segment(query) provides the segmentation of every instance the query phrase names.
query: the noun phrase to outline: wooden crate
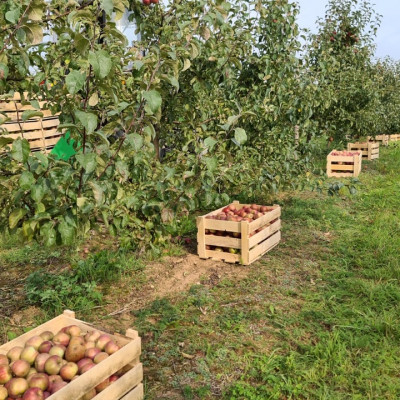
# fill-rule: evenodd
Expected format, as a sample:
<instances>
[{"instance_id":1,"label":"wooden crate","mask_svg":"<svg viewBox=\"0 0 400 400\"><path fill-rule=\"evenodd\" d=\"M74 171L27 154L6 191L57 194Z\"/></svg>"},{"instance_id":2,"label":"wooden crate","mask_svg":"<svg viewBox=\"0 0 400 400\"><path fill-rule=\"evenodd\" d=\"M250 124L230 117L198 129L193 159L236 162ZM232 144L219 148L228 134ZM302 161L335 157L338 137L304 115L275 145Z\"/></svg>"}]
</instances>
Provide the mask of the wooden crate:
<instances>
[{"instance_id":1,"label":"wooden crate","mask_svg":"<svg viewBox=\"0 0 400 400\"><path fill-rule=\"evenodd\" d=\"M391 134L393 135L389 135L389 142L395 142L400 141L400 135L398 134Z\"/></svg>"},{"instance_id":2,"label":"wooden crate","mask_svg":"<svg viewBox=\"0 0 400 400\"><path fill-rule=\"evenodd\" d=\"M378 142L382 145L384 146L388 146L389 140L389 135L381 134L383 135L369 136L368 137L368 141L374 142Z\"/></svg>"},{"instance_id":3,"label":"wooden crate","mask_svg":"<svg viewBox=\"0 0 400 400\"><path fill-rule=\"evenodd\" d=\"M52 115L51 111L45 108L47 103L43 101L39 102L40 110L43 114L43 117L33 117L26 121L22 121L22 113L27 110L37 111L29 104L24 104L27 102L22 100L19 93L15 93L14 98L0 101L0 118L10 118L0 126L1 131L0 135L13 139L22 138L27 140L30 145L31 151L42 151L46 153L50 151L64 134L57 129L60 122L57 115Z\"/></svg>"},{"instance_id":4,"label":"wooden crate","mask_svg":"<svg viewBox=\"0 0 400 400\"><path fill-rule=\"evenodd\" d=\"M351 156L343 155L339 154L342 152L336 150L332 150L332 151L327 157L327 177L357 177L361 173L362 161L362 156L361 151Z\"/></svg>"},{"instance_id":5,"label":"wooden crate","mask_svg":"<svg viewBox=\"0 0 400 400\"><path fill-rule=\"evenodd\" d=\"M358 143L348 143L347 148L348 151L361 151L363 159L372 160L378 159L379 157L379 143L371 142L365 142L361 143L357 142Z\"/></svg>"},{"instance_id":6,"label":"wooden crate","mask_svg":"<svg viewBox=\"0 0 400 400\"><path fill-rule=\"evenodd\" d=\"M281 236L281 208L278 204L271 207L272 210L263 216L251 222L245 221L238 222L222 220L208 219L208 216L216 215L226 207L224 207L200 217L197 218L197 223L198 231L197 235L198 243L198 253L200 258L205 259L210 258L216 260L222 260L229 263L240 263L243 265L248 265L255 261L273 248L280 242ZM239 237L234 237L218 236L209 232L211 230L235 233ZM240 254L233 254L226 251L217 251L206 248L212 246L229 249L238 249ZM248 205L235 201L233 203L238 210Z\"/></svg>"},{"instance_id":7,"label":"wooden crate","mask_svg":"<svg viewBox=\"0 0 400 400\"><path fill-rule=\"evenodd\" d=\"M96 395L93 399L98 400L142 400L144 397L142 379L143 381L143 367L139 360L141 352L141 340L136 330L128 329L125 336L116 334L110 335L119 346L123 346L120 350L110 356L85 373L69 383L63 388L49 397L48 400L78 400L97 385L122 368L128 371L104 390ZM75 313L66 309L63 314L37 327L0 347L0 354L5 354L12 348L16 346L23 346L28 339L45 331L52 331L54 334L64 327L71 325L77 325L85 332L95 329L103 333L102 331L83 321L75 319Z\"/></svg>"}]
</instances>

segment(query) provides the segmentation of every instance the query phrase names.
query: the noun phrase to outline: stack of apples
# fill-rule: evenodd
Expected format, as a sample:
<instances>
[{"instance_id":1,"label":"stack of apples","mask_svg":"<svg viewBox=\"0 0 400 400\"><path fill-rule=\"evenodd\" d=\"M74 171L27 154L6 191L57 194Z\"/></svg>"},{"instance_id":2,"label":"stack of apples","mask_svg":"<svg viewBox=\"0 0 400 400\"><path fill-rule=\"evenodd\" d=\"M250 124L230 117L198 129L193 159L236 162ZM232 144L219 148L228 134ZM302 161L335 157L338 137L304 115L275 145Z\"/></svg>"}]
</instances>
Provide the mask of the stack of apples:
<instances>
[{"instance_id":1,"label":"stack of apples","mask_svg":"<svg viewBox=\"0 0 400 400\"><path fill-rule=\"evenodd\" d=\"M359 152L343 151L334 151L330 153L332 154L330 155L337 156L353 156L358 155L361 153Z\"/></svg>"},{"instance_id":2,"label":"stack of apples","mask_svg":"<svg viewBox=\"0 0 400 400\"><path fill-rule=\"evenodd\" d=\"M84 333L76 324L62 328L56 335L49 331L43 332L39 335L31 337L23 346L12 347L7 354L0 354L0 400L20 399L25 400L44 400L65 386L71 381L77 378L120 349L118 345L110 336L95 330ZM125 371L118 371L84 395L79 400L90 400L120 377Z\"/></svg>"},{"instance_id":3,"label":"stack of apples","mask_svg":"<svg viewBox=\"0 0 400 400\"><path fill-rule=\"evenodd\" d=\"M238 208L237 209L235 204L230 204L217 214L213 215L209 215L204 218L209 219L213 219L217 220L239 222L246 221L250 223L274 210L274 207L268 206L262 206L255 204ZM241 238L241 232L232 232L210 229L206 229L204 234L209 235L224 236L228 237ZM207 250L223 252L228 252L234 254L238 253L240 249L205 245ZM252 232L249 232L249 237L253 236L278 220L278 218Z\"/></svg>"}]
</instances>

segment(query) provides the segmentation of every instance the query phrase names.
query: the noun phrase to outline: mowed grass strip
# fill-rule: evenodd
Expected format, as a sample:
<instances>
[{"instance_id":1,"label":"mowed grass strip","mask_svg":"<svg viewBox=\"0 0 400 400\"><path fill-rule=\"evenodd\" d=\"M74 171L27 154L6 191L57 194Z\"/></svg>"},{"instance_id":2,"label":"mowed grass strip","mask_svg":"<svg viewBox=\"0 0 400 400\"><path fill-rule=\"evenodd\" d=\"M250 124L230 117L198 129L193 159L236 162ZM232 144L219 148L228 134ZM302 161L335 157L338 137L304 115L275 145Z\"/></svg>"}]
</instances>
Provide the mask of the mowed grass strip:
<instances>
[{"instance_id":1,"label":"mowed grass strip","mask_svg":"<svg viewBox=\"0 0 400 400\"><path fill-rule=\"evenodd\" d=\"M248 278L236 281L203 282L178 298L170 300L161 299L146 310L136 313L136 324L144 337L145 347L144 359L147 373L147 399L210 399L214 398L237 399L400 399L400 309L400 256L400 148L382 149L380 161L366 164L358 194L351 196L332 197L308 193L299 194L284 204L284 241L276 250L251 266Z\"/></svg>"}]
</instances>

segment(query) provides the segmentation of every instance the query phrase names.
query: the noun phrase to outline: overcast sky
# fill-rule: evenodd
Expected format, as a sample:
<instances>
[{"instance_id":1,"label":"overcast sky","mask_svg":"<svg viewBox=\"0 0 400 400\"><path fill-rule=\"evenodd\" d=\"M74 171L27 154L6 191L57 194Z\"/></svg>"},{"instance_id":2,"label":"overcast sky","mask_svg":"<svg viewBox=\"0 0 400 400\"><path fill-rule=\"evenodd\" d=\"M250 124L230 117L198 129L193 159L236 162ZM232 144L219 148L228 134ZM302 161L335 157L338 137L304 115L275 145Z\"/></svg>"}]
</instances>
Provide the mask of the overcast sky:
<instances>
[{"instance_id":1,"label":"overcast sky","mask_svg":"<svg viewBox=\"0 0 400 400\"><path fill-rule=\"evenodd\" d=\"M390 56L396 60L400 60L400 0L376 0L375 11L382 15L381 25L377 33L376 46L377 44L376 56L381 57ZM300 11L299 24L301 27L308 28L315 32L316 26L315 22L318 17L323 17L325 14L325 7L328 2L327 0L297 0L300 6Z\"/></svg>"}]
</instances>

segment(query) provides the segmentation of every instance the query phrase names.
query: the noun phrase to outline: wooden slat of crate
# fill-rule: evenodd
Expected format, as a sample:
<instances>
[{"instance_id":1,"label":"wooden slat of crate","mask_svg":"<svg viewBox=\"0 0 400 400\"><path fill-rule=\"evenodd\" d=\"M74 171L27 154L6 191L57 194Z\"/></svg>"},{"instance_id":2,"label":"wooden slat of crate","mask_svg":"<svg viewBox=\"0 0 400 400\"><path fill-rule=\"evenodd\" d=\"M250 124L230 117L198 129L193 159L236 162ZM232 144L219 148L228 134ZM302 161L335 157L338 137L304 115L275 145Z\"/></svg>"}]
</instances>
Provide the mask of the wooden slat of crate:
<instances>
[{"instance_id":1,"label":"wooden slat of crate","mask_svg":"<svg viewBox=\"0 0 400 400\"><path fill-rule=\"evenodd\" d=\"M0 108L0 118L2 118L2 116L9 118L10 118L11 121L17 121L22 117L22 113L21 112L9 111L2 111ZM42 113L44 115L41 117L32 117L27 121L38 120L44 118L52 117L54 116L50 110L36 110L32 108L32 111L38 111Z\"/></svg>"},{"instance_id":2,"label":"wooden slat of crate","mask_svg":"<svg viewBox=\"0 0 400 400\"><path fill-rule=\"evenodd\" d=\"M251 249L257 244L261 242L270 236L275 232L281 229L281 221L279 218L278 220L266 228L256 234L249 239L249 248Z\"/></svg>"},{"instance_id":3,"label":"wooden slat of crate","mask_svg":"<svg viewBox=\"0 0 400 400\"><path fill-rule=\"evenodd\" d=\"M15 110L21 111L32 110L32 105L30 104L23 105L22 103L16 102L10 101L12 102L0 102L0 110L3 111L17 111ZM47 102L41 101L37 102L39 103L40 108L44 108L47 103Z\"/></svg>"},{"instance_id":4,"label":"wooden slat of crate","mask_svg":"<svg viewBox=\"0 0 400 400\"><path fill-rule=\"evenodd\" d=\"M210 235L206 234L205 237L205 244L220 247L224 247L240 249L241 247L241 239L237 238L227 237L214 235Z\"/></svg>"},{"instance_id":5,"label":"wooden slat of crate","mask_svg":"<svg viewBox=\"0 0 400 400\"><path fill-rule=\"evenodd\" d=\"M249 224L249 228L250 232L253 232L261 227L265 226L266 225L277 218L281 217L281 207L277 205L272 206L274 209L261 217L253 221Z\"/></svg>"},{"instance_id":6,"label":"wooden slat of crate","mask_svg":"<svg viewBox=\"0 0 400 400\"><path fill-rule=\"evenodd\" d=\"M10 133L24 131L31 131L44 129L49 128L57 127L60 123L58 116L53 118L44 119L36 121L29 121L23 122L23 121L11 123L6 123L1 126Z\"/></svg>"},{"instance_id":7,"label":"wooden slat of crate","mask_svg":"<svg viewBox=\"0 0 400 400\"><path fill-rule=\"evenodd\" d=\"M131 378L142 376L142 367L138 360L141 353L141 340L136 331L129 329L126 334L130 338L119 335L115 335L107 334L112 337L119 346L123 346L121 349L76 379L60 390L48 398L52 400L78 399L119 370L127 365L131 365L137 363L132 367L136 368L134 372L129 371ZM84 331L95 329L102 333L106 333L90 324L74 318L74 313L67 310L62 314L22 335L15 339L0 346L0 354L5 354L12 348L16 346L24 346L28 339L43 332L48 330L55 333L66 326L73 325L77 325ZM110 388L114 385L118 386L118 382L124 377L121 378L109 386ZM107 397L108 400L117 400L121 397ZM97 400L103 398L98 395L93 398ZM127 379L123 380L124 392L126 383ZM133 389L134 383L129 387Z\"/></svg>"},{"instance_id":8,"label":"wooden slat of crate","mask_svg":"<svg viewBox=\"0 0 400 400\"><path fill-rule=\"evenodd\" d=\"M140 383L137 387L120 399L123 400L142 400L144 397L144 389L143 384Z\"/></svg>"},{"instance_id":9,"label":"wooden slat of crate","mask_svg":"<svg viewBox=\"0 0 400 400\"><path fill-rule=\"evenodd\" d=\"M281 238L281 231L279 230L270 237L252 249L249 253L249 263L253 262L264 254L268 251L269 251L273 248L280 242Z\"/></svg>"},{"instance_id":10,"label":"wooden slat of crate","mask_svg":"<svg viewBox=\"0 0 400 400\"><path fill-rule=\"evenodd\" d=\"M240 262L240 256L237 254L233 254L226 252L222 252L211 250L205 250L205 258L210 258L214 260L221 260L230 263L236 263Z\"/></svg>"},{"instance_id":11,"label":"wooden slat of crate","mask_svg":"<svg viewBox=\"0 0 400 400\"><path fill-rule=\"evenodd\" d=\"M364 158L371 160L379 158L379 143L369 142L364 142L362 143L349 143L347 147L348 151L354 151L361 150Z\"/></svg>"},{"instance_id":12,"label":"wooden slat of crate","mask_svg":"<svg viewBox=\"0 0 400 400\"><path fill-rule=\"evenodd\" d=\"M15 139L19 138L23 138L29 141L38 139L47 138L58 136L59 137L63 134L56 129L47 129L45 130L38 130L26 132L22 132L10 134L6 134L5 136L15 140Z\"/></svg>"}]
</instances>

